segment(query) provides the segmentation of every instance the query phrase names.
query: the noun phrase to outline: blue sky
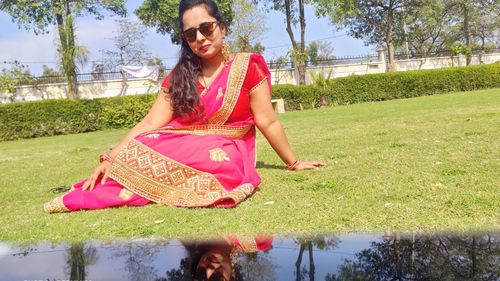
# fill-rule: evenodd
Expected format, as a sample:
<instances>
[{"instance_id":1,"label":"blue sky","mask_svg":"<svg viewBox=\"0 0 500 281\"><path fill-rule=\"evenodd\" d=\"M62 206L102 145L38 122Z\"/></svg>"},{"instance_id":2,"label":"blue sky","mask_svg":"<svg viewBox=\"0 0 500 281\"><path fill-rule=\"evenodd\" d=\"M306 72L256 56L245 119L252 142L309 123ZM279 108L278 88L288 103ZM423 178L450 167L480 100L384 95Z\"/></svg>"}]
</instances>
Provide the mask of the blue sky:
<instances>
[{"instance_id":1,"label":"blue sky","mask_svg":"<svg viewBox=\"0 0 500 281\"><path fill-rule=\"evenodd\" d=\"M36 36L33 32L21 29L11 21L10 15L0 12L0 68L9 66L2 63L6 61L17 60L29 66L32 74L41 74L42 65L45 64L51 67L56 67L56 57L54 45L56 38L55 28L51 28L49 34ZM367 47L360 41L347 36L345 31L335 31L327 19L316 19L312 7L306 7L306 41L322 40L330 42L334 48L334 56L354 56L369 53L373 53L374 47ZM112 41L113 33L117 28L115 21L116 17L107 17L103 20L97 21L92 18L77 18L77 39L79 44L87 47L90 52L91 60L99 61L101 57L99 50L112 49ZM267 15L266 33L261 37L261 42L266 48L264 55L267 61L286 54L291 46L290 40L285 30L285 18L282 13L272 12ZM149 52L158 57L162 58L167 66L175 64L178 53L178 46L172 45L168 36L157 34L153 28L148 30L144 42ZM137 19L133 12L143 1L126 1L129 18ZM296 32L297 39L300 33Z\"/></svg>"}]
</instances>

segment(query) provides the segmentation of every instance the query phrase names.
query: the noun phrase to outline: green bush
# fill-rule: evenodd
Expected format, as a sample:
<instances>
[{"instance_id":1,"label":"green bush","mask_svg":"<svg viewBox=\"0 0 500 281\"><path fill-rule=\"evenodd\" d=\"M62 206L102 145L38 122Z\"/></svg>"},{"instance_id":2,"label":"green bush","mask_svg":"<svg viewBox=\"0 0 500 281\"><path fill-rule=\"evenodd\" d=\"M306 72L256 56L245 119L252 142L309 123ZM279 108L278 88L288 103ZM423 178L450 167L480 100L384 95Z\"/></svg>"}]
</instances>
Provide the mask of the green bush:
<instances>
[{"instance_id":1,"label":"green bush","mask_svg":"<svg viewBox=\"0 0 500 281\"><path fill-rule=\"evenodd\" d=\"M106 128L115 128L132 127L136 124L147 114L153 103L157 95L138 95L136 96L117 97L104 99L99 99L102 105L102 112L101 116L103 125Z\"/></svg>"},{"instance_id":2,"label":"green bush","mask_svg":"<svg viewBox=\"0 0 500 281\"><path fill-rule=\"evenodd\" d=\"M500 64L496 64L429 70L399 72L345 77L328 80L325 91L314 85L273 85L273 98L284 98L286 110L297 110L315 108L319 106L322 91L330 105L352 104L362 102L387 100L445 93L455 91L468 91L486 88L500 88ZM0 105L0 141L34 137L87 132L110 128L132 127L146 115L157 95L138 95L133 96L106 98L91 100L50 100L31 102L21 102Z\"/></svg>"},{"instance_id":3,"label":"green bush","mask_svg":"<svg viewBox=\"0 0 500 281\"><path fill-rule=\"evenodd\" d=\"M99 118L101 108L100 104L92 101L84 100L47 100L43 101L15 103L7 104L0 106L0 140L12 140L20 138L30 138L34 137L95 131L103 128Z\"/></svg>"},{"instance_id":4,"label":"green bush","mask_svg":"<svg viewBox=\"0 0 500 281\"><path fill-rule=\"evenodd\" d=\"M112 128L131 127L142 119L146 114L155 99L156 95L140 95L133 96L106 98L91 100L69 100L65 99L57 100L49 100L30 102L19 102L0 105L0 140L13 140L21 138L28 138L95 131L107 128Z\"/></svg>"},{"instance_id":5,"label":"green bush","mask_svg":"<svg viewBox=\"0 0 500 281\"><path fill-rule=\"evenodd\" d=\"M448 68L433 70L426 70L386 73L344 77L329 80L325 94L330 105L338 105L374 101L379 101L402 98L408 98L420 96L446 93L456 91L470 91L479 89L500 87L500 64L490 64L477 66ZM286 110L294 110L318 107L320 103L320 88L314 85L274 85L273 90L273 98L284 98Z\"/></svg>"}]
</instances>

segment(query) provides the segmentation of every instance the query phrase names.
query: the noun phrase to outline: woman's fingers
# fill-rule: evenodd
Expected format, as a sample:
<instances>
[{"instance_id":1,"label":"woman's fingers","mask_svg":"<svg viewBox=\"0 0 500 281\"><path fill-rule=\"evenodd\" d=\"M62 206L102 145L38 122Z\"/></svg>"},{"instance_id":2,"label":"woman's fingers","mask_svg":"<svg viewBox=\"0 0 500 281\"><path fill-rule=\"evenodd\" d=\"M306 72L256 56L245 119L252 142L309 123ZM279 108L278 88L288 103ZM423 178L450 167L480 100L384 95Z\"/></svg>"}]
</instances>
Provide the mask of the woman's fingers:
<instances>
[{"instance_id":1,"label":"woman's fingers","mask_svg":"<svg viewBox=\"0 0 500 281\"><path fill-rule=\"evenodd\" d=\"M98 178L101 173L100 171L96 171L92 176L90 180L91 180L91 185L90 183L89 191L93 190L95 186L95 184Z\"/></svg>"},{"instance_id":2,"label":"woman's fingers","mask_svg":"<svg viewBox=\"0 0 500 281\"><path fill-rule=\"evenodd\" d=\"M99 168L95 170L88 180L87 180L89 184L88 185L86 189L83 190L87 190L92 191L95 186L95 184L100 175L101 175L102 172Z\"/></svg>"},{"instance_id":3,"label":"woman's fingers","mask_svg":"<svg viewBox=\"0 0 500 281\"><path fill-rule=\"evenodd\" d=\"M110 165L104 165L105 161L97 168L96 168L92 174L85 182L82 186L82 191L89 190L93 190L95 186L97 180L102 176L101 180L101 184L104 184L109 177L109 176L111 169Z\"/></svg>"},{"instance_id":4,"label":"woman's fingers","mask_svg":"<svg viewBox=\"0 0 500 281\"><path fill-rule=\"evenodd\" d=\"M90 178L86 180L82 186L82 190L84 191L89 187L90 183Z\"/></svg>"},{"instance_id":5,"label":"woman's fingers","mask_svg":"<svg viewBox=\"0 0 500 281\"><path fill-rule=\"evenodd\" d=\"M104 184L108 178L110 173L110 169L106 169L103 176L101 180L101 184Z\"/></svg>"},{"instance_id":6,"label":"woman's fingers","mask_svg":"<svg viewBox=\"0 0 500 281\"><path fill-rule=\"evenodd\" d=\"M295 169L296 170L310 170L317 169L321 166L325 166L325 164L321 162L317 161L300 161L300 162Z\"/></svg>"}]
</instances>

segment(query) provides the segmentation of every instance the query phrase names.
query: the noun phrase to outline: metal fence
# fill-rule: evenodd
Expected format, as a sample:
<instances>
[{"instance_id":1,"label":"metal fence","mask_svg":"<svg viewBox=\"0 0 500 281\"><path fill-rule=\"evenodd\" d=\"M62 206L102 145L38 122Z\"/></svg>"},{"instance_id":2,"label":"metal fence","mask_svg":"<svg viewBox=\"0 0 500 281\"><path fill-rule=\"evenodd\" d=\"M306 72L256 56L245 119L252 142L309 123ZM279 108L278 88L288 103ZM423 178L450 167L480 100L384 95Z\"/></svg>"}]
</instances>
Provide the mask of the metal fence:
<instances>
[{"instance_id":1,"label":"metal fence","mask_svg":"<svg viewBox=\"0 0 500 281\"><path fill-rule=\"evenodd\" d=\"M334 66L338 65L375 63L379 62L378 54L367 54L365 55L357 56L335 57L325 60L310 60L306 62L306 67L323 66ZM118 71L116 72L103 72L85 73L77 74L77 82L106 81L122 79L122 73ZM59 83L66 83L66 77L62 76L41 76L39 77L27 77L19 80L17 85L35 85ZM405 53L395 53L395 59L398 60L427 58L436 57L445 57L458 56L450 50L451 51L445 51L421 55L413 53L409 54ZM289 69L294 68L294 63L291 61L283 61L279 62L275 61L270 61L268 65L270 69ZM487 49L485 50L479 49L471 51L473 55L480 55L494 53L500 53L500 48L495 49ZM136 79L136 78L127 73L125 78L130 79ZM169 73L171 69L167 69L164 73Z\"/></svg>"},{"instance_id":2,"label":"metal fence","mask_svg":"<svg viewBox=\"0 0 500 281\"><path fill-rule=\"evenodd\" d=\"M306 66L329 66L351 64L355 64L370 63L378 60L378 54L366 54L368 55L354 56L338 57L334 57L330 59L326 59L310 60L306 61ZM268 65L270 69L289 69L294 67L294 63L291 61L282 62L270 61Z\"/></svg>"},{"instance_id":3,"label":"metal fence","mask_svg":"<svg viewBox=\"0 0 500 281\"><path fill-rule=\"evenodd\" d=\"M442 51L429 53L413 53L399 52L395 54L395 60L416 59L428 58L441 57L448 57L457 56L459 55L455 53L451 50L446 50ZM472 50L472 55L480 55L496 53L500 53L500 48L495 48L497 49L476 49Z\"/></svg>"}]
</instances>

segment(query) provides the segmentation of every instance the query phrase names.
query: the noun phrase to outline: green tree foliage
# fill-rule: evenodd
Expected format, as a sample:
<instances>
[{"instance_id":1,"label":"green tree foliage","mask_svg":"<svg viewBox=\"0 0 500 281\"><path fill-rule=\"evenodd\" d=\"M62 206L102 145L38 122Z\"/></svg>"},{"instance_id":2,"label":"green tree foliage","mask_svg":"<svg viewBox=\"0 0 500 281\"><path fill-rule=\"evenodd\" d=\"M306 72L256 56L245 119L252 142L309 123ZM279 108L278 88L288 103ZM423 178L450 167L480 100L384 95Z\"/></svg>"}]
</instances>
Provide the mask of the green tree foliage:
<instances>
[{"instance_id":1,"label":"green tree foliage","mask_svg":"<svg viewBox=\"0 0 500 281\"><path fill-rule=\"evenodd\" d=\"M3 68L0 74L0 94L2 98L8 98L9 101L13 102L16 97L16 87L20 85L32 84L33 80L27 66L22 64L18 61L10 62L11 66L9 69Z\"/></svg>"},{"instance_id":2,"label":"green tree foliage","mask_svg":"<svg viewBox=\"0 0 500 281\"><path fill-rule=\"evenodd\" d=\"M54 69L47 66L48 65L43 65L42 68L42 75L36 78L36 84L40 84L59 83L63 83L65 80L60 71Z\"/></svg>"},{"instance_id":3,"label":"green tree foliage","mask_svg":"<svg viewBox=\"0 0 500 281\"><path fill-rule=\"evenodd\" d=\"M119 15L125 15L126 13L123 0L107 0L103 1L89 0L46 0L38 1L16 0L5 0L0 2L0 10L10 14L14 22L17 22L19 26L31 30L36 34L48 33L51 26L57 26L59 38L59 47L58 52L61 59L62 69L67 79L68 87L68 98L77 98L76 75L76 58L79 51L75 44L74 21L74 17L89 15L95 16L95 18L99 20L105 17L101 10L105 9Z\"/></svg>"},{"instance_id":4,"label":"green tree foliage","mask_svg":"<svg viewBox=\"0 0 500 281\"><path fill-rule=\"evenodd\" d=\"M402 37L407 36L409 47L409 52L412 57L428 57L433 53L439 53L452 50L455 54L464 54L470 59L472 49L481 49L486 51L490 48L496 48L498 37L500 30L500 5L494 5L494 1L477 0L475 1L460 1L428 0L426 5L420 8L417 13L407 13L404 22L406 29L406 34L396 34L396 36Z\"/></svg>"},{"instance_id":5,"label":"green tree foliage","mask_svg":"<svg viewBox=\"0 0 500 281\"><path fill-rule=\"evenodd\" d=\"M493 36L493 33L500 28L500 6L498 0L450 0L445 2L444 0L446 12L450 14L450 21L455 28L456 32L462 35L459 42L455 42L454 46L463 43L469 51L466 54L468 66L471 62L471 50L478 45L476 42L480 41L480 45L484 48L488 37Z\"/></svg>"},{"instance_id":6,"label":"green tree foliage","mask_svg":"<svg viewBox=\"0 0 500 281\"><path fill-rule=\"evenodd\" d=\"M306 51L309 61L311 65L320 65L324 63L329 60L333 59L334 58L333 53L334 48L332 47L331 43L327 42L317 41L313 41L307 46Z\"/></svg>"},{"instance_id":7,"label":"green tree foliage","mask_svg":"<svg viewBox=\"0 0 500 281\"><path fill-rule=\"evenodd\" d=\"M412 57L419 57L423 58L428 57L433 53L437 53L450 50L451 46L458 40L459 40L460 34L450 25L451 19L450 11L446 7L446 3L441 0L431 0L419 10L419 13L407 14L405 21L406 27L404 36L407 36L409 52Z\"/></svg>"},{"instance_id":8,"label":"green tree foliage","mask_svg":"<svg viewBox=\"0 0 500 281\"><path fill-rule=\"evenodd\" d=\"M166 76L167 74L167 69L161 58L155 57L153 58L149 58L146 63L147 66L159 66L159 74L158 76L160 79Z\"/></svg>"},{"instance_id":9,"label":"green tree foliage","mask_svg":"<svg viewBox=\"0 0 500 281\"><path fill-rule=\"evenodd\" d=\"M366 45L372 45L385 46L387 50L389 63L388 67L388 71L395 71L395 51L397 47L401 45L404 38L403 36L396 36L396 34L403 34L404 20L408 14L413 14L426 5L428 0L380 0L376 1L364 0L338 0L334 1L326 0L321 0L317 13L321 15L328 15L332 23L338 28L347 28L350 35L355 38L364 40Z\"/></svg>"},{"instance_id":10,"label":"green tree foliage","mask_svg":"<svg viewBox=\"0 0 500 281\"><path fill-rule=\"evenodd\" d=\"M156 28L157 32L161 34L169 34L172 42L176 44L180 44L179 29L179 21L178 12L179 0L145 0L141 6L135 11L135 13L145 26ZM233 18L231 7L233 0L215 0L222 13L225 22L228 27L231 26Z\"/></svg>"}]
</instances>

